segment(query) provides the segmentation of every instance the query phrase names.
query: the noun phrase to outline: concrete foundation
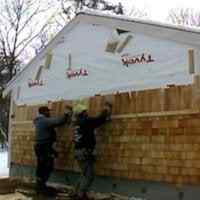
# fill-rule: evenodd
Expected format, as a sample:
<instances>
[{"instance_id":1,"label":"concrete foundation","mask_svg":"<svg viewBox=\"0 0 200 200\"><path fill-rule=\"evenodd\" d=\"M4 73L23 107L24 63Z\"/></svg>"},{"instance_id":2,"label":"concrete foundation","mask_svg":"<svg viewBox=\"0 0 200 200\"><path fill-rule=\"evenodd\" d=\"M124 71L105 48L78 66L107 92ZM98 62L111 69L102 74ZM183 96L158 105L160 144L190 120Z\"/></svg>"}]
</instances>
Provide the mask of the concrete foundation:
<instances>
[{"instance_id":1,"label":"concrete foundation","mask_svg":"<svg viewBox=\"0 0 200 200\"><path fill-rule=\"evenodd\" d=\"M97 176L91 189L98 192L106 193L110 193L112 192L127 196L132 197L132 196L150 200L199 200L200 194L200 186L177 186L164 183L155 182L139 181L131 181L124 179L118 179L110 177L103 177ZM50 181L70 185L75 185L79 178L79 174L74 172L57 170L51 175ZM21 176L25 176L35 178L35 167L17 165L13 163L10 172L10 177Z\"/></svg>"}]
</instances>

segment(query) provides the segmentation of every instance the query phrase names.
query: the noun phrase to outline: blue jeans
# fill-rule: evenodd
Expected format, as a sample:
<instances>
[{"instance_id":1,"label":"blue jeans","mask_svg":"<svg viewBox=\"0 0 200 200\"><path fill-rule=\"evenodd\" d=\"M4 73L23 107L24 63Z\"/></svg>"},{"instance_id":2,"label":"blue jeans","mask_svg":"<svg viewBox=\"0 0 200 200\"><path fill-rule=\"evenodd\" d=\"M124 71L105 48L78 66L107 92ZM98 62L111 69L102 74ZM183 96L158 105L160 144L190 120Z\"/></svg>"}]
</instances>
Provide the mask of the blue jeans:
<instances>
[{"instance_id":1,"label":"blue jeans","mask_svg":"<svg viewBox=\"0 0 200 200\"><path fill-rule=\"evenodd\" d=\"M95 158L92 152L86 152L86 150L85 149L81 149L79 150L75 150L75 157L81 170L81 176L78 183L76 189L77 187L78 192L88 192L94 180L95 175L94 168L95 162Z\"/></svg>"},{"instance_id":2,"label":"blue jeans","mask_svg":"<svg viewBox=\"0 0 200 200\"><path fill-rule=\"evenodd\" d=\"M36 145L35 146L35 152L37 159L37 164L36 175L38 184L42 185L41 186L45 185L49 178L53 170L54 166L54 156L52 152L52 145L50 144L44 144L40 145L38 144Z\"/></svg>"}]
</instances>

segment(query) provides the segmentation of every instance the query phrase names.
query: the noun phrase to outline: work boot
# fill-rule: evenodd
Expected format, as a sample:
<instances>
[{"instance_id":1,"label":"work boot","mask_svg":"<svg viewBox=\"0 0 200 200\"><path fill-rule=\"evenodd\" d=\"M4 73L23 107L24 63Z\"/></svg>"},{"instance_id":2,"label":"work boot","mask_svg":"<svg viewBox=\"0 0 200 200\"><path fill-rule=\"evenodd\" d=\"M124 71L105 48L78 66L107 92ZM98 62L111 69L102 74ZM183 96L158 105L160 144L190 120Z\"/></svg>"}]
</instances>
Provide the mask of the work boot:
<instances>
[{"instance_id":1,"label":"work boot","mask_svg":"<svg viewBox=\"0 0 200 200\"><path fill-rule=\"evenodd\" d=\"M87 194L88 193L84 193L82 197L81 196L81 200L93 200L93 198L89 198Z\"/></svg>"},{"instance_id":2,"label":"work boot","mask_svg":"<svg viewBox=\"0 0 200 200\"><path fill-rule=\"evenodd\" d=\"M94 198L92 198L88 197L87 193L84 193L80 195L76 194L71 198L74 200L94 200Z\"/></svg>"},{"instance_id":3,"label":"work boot","mask_svg":"<svg viewBox=\"0 0 200 200\"><path fill-rule=\"evenodd\" d=\"M37 178L36 184L36 188L35 188L37 193L40 193L46 190L46 183L44 182L39 178Z\"/></svg>"},{"instance_id":4,"label":"work boot","mask_svg":"<svg viewBox=\"0 0 200 200\"><path fill-rule=\"evenodd\" d=\"M53 197L57 195L57 191L55 189L47 187L41 187L43 188L40 187L37 191L37 195L40 195L48 197Z\"/></svg>"},{"instance_id":5,"label":"work boot","mask_svg":"<svg viewBox=\"0 0 200 200\"><path fill-rule=\"evenodd\" d=\"M51 187L46 187L42 193L47 196L56 196L58 192L55 188Z\"/></svg>"}]
</instances>

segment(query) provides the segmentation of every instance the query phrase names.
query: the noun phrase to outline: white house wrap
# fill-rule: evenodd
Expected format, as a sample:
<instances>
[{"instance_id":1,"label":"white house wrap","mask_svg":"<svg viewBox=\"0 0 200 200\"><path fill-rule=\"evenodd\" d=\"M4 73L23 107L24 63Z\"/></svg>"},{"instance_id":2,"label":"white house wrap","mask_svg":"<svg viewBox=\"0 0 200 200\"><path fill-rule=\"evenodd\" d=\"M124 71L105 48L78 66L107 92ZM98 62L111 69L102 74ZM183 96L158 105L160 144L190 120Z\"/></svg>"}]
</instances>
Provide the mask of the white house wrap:
<instances>
[{"instance_id":1,"label":"white house wrap","mask_svg":"<svg viewBox=\"0 0 200 200\"><path fill-rule=\"evenodd\" d=\"M4 93L5 95L12 90L15 101L19 104L29 104L64 99L74 99L91 96L97 94L102 94L120 91L137 90L162 87L171 84L186 84L192 82L192 76L200 71L199 58L200 32L193 29L176 28L173 26L158 24L152 22L136 20L93 13L80 13L61 31L39 55L32 60L22 72L9 83ZM193 50L194 58L189 57L189 51ZM191 58L193 63L195 69L191 69Z\"/></svg>"}]
</instances>

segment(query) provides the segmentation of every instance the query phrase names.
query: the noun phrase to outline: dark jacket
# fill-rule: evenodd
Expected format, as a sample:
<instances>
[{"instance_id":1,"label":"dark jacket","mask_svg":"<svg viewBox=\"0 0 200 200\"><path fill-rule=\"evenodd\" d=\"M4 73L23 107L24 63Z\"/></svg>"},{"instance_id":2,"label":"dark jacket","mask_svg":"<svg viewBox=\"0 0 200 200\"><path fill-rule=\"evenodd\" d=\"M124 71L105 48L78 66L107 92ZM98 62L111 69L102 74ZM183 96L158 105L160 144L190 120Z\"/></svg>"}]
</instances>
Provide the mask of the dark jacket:
<instances>
[{"instance_id":1,"label":"dark jacket","mask_svg":"<svg viewBox=\"0 0 200 200\"><path fill-rule=\"evenodd\" d=\"M56 140L56 132L54 128L65 124L68 121L69 117L66 113L63 117L45 117L45 116L40 114L39 116L34 119L34 123L36 132L36 144L40 144L51 143L53 144Z\"/></svg>"},{"instance_id":2,"label":"dark jacket","mask_svg":"<svg viewBox=\"0 0 200 200\"><path fill-rule=\"evenodd\" d=\"M75 145L75 149L81 149L83 148L92 150L95 148L96 142L95 133L95 129L102 125L107 121L110 120L110 114L105 110L103 111L102 111L100 115L95 117L91 117L83 115L80 115L74 124L74 138L73 138Z\"/></svg>"}]
</instances>

